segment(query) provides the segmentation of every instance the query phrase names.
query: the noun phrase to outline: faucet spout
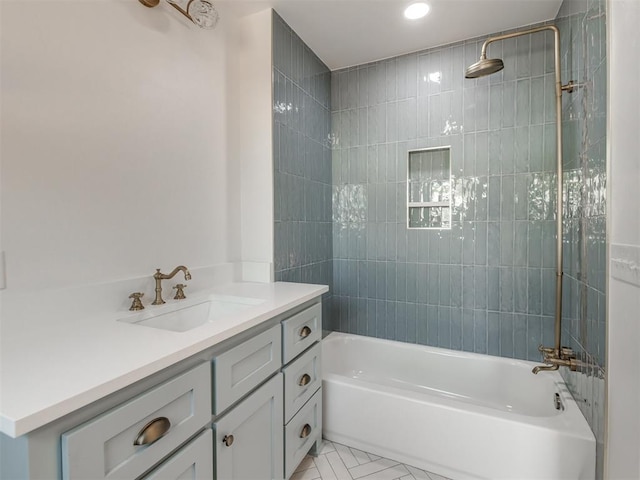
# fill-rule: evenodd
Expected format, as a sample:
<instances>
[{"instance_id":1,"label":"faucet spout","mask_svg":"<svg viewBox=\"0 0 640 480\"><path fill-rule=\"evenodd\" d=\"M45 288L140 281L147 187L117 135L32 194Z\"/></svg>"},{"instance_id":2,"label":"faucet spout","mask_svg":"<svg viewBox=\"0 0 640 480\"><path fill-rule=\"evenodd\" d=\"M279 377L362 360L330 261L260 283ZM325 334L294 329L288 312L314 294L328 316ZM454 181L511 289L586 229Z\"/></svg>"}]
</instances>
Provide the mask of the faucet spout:
<instances>
[{"instance_id":1,"label":"faucet spout","mask_svg":"<svg viewBox=\"0 0 640 480\"><path fill-rule=\"evenodd\" d=\"M537 366L532 369L532 373L535 374L539 373L541 371L554 371L559 369L559 365L555 364L556 365L541 365Z\"/></svg>"},{"instance_id":2,"label":"faucet spout","mask_svg":"<svg viewBox=\"0 0 640 480\"><path fill-rule=\"evenodd\" d=\"M161 273L160 269L156 269L156 273L152 276L155 280L155 289L156 295L152 305L160 305L166 303L162 298L162 288L161 281L164 280L173 278L179 271L183 272L185 280L191 280L191 275L187 267L180 265L173 269L172 273L166 274Z\"/></svg>"},{"instance_id":3,"label":"faucet spout","mask_svg":"<svg viewBox=\"0 0 640 480\"><path fill-rule=\"evenodd\" d=\"M187 267L181 265L176 267L171 273L167 274L161 274L160 269L156 269L156 273L154 275L154 279L171 279L176 275L178 271L183 271L185 280L191 280L191 275Z\"/></svg>"},{"instance_id":4,"label":"faucet spout","mask_svg":"<svg viewBox=\"0 0 640 480\"><path fill-rule=\"evenodd\" d=\"M537 366L532 369L532 373L536 374L541 371L553 371L558 370L560 366L567 367L572 371L576 371L582 364L576 357L571 349L563 347L559 350L541 347L539 349L543 354L543 361L544 365Z\"/></svg>"}]
</instances>

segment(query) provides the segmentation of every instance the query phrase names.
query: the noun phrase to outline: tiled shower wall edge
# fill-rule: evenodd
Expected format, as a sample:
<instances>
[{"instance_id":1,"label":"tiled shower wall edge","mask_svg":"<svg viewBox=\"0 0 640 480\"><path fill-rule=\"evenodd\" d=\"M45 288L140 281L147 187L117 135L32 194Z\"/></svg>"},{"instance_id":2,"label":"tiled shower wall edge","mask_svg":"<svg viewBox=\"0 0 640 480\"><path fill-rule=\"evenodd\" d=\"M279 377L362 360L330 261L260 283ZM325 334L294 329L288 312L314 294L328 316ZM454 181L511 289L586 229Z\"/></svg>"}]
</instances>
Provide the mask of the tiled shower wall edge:
<instances>
[{"instance_id":1,"label":"tiled shower wall edge","mask_svg":"<svg viewBox=\"0 0 640 480\"><path fill-rule=\"evenodd\" d=\"M330 71L322 62L274 10L273 15L273 100L274 196L274 240L275 280L329 285L331 291L323 296L323 322L330 322L332 297L333 257L331 235L331 153L328 141L330 126Z\"/></svg>"},{"instance_id":2,"label":"tiled shower wall edge","mask_svg":"<svg viewBox=\"0 0 640 480\"><path fill-rule=\"evenodd\" d=\"M606 0L564 0L556 21L561 33L561 53L563 83L573 80L582 86L576 92L563 95L563 148L565 207L563 218L564 269L563 316L563 344L572 347L582 365L576 373L564 368L560 370L596 438L596 478L603 478L604 450L606 347L606 125L606 83L607 71L606 48Z\"/></svg>"}]
</instances>

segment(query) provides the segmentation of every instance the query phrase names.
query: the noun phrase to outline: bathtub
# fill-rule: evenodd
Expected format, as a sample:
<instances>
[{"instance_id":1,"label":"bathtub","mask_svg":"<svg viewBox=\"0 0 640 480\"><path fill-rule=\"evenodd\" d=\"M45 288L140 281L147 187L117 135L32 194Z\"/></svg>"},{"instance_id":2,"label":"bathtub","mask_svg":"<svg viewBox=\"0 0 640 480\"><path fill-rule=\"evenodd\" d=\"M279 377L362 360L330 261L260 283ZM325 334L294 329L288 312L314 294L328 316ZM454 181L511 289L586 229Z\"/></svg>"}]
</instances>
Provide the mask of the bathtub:
<instances>
[{"instance_id":1,"label":"bathtub","mask_svg":"<svg viewBox=\"0 0 640 480\"><path fill-rule=\"evenodd\" d=\"M593 479L595 475L595 438L558 372L530 373L535 363L333 332L322 341L323 395L323 435L326 439L417 467L453 479L501 479L554 480Z\"/></svg>"}]
</instances>

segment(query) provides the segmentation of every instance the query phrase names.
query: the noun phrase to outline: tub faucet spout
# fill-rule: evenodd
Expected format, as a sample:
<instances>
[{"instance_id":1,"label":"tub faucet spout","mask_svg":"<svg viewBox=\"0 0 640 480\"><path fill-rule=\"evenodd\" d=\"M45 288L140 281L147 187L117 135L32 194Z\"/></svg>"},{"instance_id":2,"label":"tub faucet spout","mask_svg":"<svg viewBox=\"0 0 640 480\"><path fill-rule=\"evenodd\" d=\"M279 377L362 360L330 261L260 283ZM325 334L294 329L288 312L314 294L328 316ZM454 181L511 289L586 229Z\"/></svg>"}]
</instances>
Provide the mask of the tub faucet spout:
<instances>
[{"instance_id":1,"label":"tub faucet spout","mask_svg":"<svg viewBox=\"0 0 640 480\"><path fill-rule=\"evenodd\" d=\"M532 374L536 374L540 371L554 371L559 369L559 365L538 365L532 369Z\"/></svg>"},{"instance_id":2,"label":"tub faucet spout","mask_svg":"<svg viewBox=\"0 0 640 480\"><path fill-rule=\"evenodd\" d=\"M191 280L191 275L187 267L181 265L175 268L172 272L168 274L164 274L160 272L160 269L156 269L156 273L152 276L155 280L155 289L156 295L152 305L160 305L165 303L161 296L162 290L161 280L166 279L171 279L176 275L178 271L182 271L184 274L184 280Z\"/></svg>"},{"instance_id":3,"label":"tub faucet spout","mask_svg":"<svg viewBox=\"0 0 640 480\"><path fill-rule=\"evenodd\" d=\"M572 371L576 371L581 365L581 363L571 349L564 347L562 347L559 351L557 350L540 346L539 350L543 353L543 361L544 365L537 366L532 369L532 373L536 374L541 371L553 371L558 370L560 366L568 367Z\"/></svg>"}]
</instances>

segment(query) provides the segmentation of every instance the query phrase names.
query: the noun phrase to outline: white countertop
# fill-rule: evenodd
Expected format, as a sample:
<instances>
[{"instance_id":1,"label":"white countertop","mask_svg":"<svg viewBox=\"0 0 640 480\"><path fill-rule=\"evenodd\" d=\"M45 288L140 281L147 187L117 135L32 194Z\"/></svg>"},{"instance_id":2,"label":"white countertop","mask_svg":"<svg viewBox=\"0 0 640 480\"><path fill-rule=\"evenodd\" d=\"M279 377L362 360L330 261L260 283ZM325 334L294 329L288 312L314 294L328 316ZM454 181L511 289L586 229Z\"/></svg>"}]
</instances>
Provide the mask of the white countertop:
<instances>
[{"instance_id":1,"label":"white countertop","mask_svg":"<svg viewBox=\"0 0 640 480\"><path fill-rule=\"evenodd\" d=\"M115 320L132 314L123 308L107 313L90 313L80 308L57 309L27 295L3 296L0 330L0 431L12 437L18 437L164 369L328 291L327 286L278 282L269 284L247 283L235 283L195 293L187 299L192 301L212 295L223 295L260 299L261 303L185 332L175 332L132 324ZM158 307L148 306L145 312Z\"/></svg>"}]
</instances>

